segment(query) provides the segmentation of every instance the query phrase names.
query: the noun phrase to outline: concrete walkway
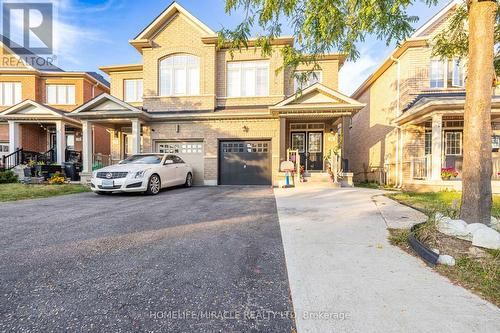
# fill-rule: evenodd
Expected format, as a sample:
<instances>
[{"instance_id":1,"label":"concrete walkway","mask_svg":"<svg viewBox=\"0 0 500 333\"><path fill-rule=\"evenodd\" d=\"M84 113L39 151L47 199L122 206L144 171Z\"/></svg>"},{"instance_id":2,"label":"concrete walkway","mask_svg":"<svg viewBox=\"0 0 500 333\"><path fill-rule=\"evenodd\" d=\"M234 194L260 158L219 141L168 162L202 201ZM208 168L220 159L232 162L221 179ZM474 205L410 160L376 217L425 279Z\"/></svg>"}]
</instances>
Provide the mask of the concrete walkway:
<instances>
[{"instance_id":1,"label":"concrete walkway","mask_svg":"<svg viewBox=\"0 0 500 333\"><path fill-rule=\"evenodd\" d=\"M462 288L454 285L445 278L434 272L418 259L389 244L385 221L373 199L381 191L362 189L337 189L314 187L305 187L296 189L279 189L275 190L290 285L298 332L465 332L500 332L500 309ZM384 211L390 211L390 201L384 201ZM405 211L398 203L393 206L401 213Z\"/></svg>"}]
</instances>

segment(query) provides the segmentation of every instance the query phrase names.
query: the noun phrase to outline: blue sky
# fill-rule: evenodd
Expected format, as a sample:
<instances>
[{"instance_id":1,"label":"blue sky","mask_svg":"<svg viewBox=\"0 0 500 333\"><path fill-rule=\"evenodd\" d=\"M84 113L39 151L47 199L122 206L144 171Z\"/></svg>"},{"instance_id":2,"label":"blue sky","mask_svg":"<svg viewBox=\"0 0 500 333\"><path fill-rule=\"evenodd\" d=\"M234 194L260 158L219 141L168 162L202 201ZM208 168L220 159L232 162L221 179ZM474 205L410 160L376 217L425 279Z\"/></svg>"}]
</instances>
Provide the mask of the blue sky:
<instances>
[{"instance_id":1,"label":"blue sky","mask_svg":"<svg viewBox=\"0 0 500 333\"><path fill-rule=\"evenodd\" d=\"M58 4L58 10L55 41L58 58L58 65L65 70L76 70L97 71L98 66L118 64L141 63L141 55L127 42L134 37L171 3L171 0L156 0L142 1L120 0L55 0ZM354 63L346 63L340 73L340 91L349 94L390 54L395 45L386 46L384 41L379 41L374 38L370 38L360 45L361 57ZM242 20L240 14L236 12L229 16L224 11L225 0L178 0L180 4L215 31L223 27L233 27ZM410 10L410 14L419 16L420 20L416 27L421 25L450 1L440 0L437 6L429 8L422 3L417 2ZM290 34L290 29L285 29L284 34Z\"/></svg>"}]
</instances>

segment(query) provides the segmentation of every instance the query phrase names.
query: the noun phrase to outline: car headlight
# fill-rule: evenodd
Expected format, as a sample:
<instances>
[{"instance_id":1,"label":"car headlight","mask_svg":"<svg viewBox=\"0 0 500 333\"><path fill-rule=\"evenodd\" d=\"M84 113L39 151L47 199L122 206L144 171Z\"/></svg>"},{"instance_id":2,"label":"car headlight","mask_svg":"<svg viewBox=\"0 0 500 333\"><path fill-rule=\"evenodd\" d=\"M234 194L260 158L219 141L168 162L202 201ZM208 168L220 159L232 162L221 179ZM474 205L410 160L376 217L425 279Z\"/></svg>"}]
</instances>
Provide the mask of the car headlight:
<instances>
[{"instance_id":1,"label":"car headlight","mask_svg":"<svg viewBox=\"0 0 500 333\"><path fill-rule=\"evenodd\" d=\"M142 171L137 171L134 176L135 179L140 179L144 178L146 171L147 170L140 170Z\"/></svg>"}]
</instances>

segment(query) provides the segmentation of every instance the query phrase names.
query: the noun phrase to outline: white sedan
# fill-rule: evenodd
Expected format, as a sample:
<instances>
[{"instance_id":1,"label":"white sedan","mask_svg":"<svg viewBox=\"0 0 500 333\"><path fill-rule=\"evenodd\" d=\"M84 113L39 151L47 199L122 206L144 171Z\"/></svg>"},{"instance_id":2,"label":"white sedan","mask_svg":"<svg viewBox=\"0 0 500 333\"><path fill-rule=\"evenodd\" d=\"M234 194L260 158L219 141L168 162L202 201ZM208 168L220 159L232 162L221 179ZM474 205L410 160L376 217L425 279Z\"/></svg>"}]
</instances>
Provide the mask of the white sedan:
<instances>
[{"instance_id":1,"label":"white sedan","mask_svg":"<svg viewBox=\"0 0 500 333\"><path fill-rule=\"evenodd\" d=\"M131 156L117 164L113 165L97 170L92 173L91 184L91 190L98 194L104 194L114 192L143 192L154 195L158 194L162 188L173 186L184 185L187 187L191 187L193 183L193 174L191 166L185 163L179 156L170 154L153 154L139 154Z\"/></svg>"}]
</instances>

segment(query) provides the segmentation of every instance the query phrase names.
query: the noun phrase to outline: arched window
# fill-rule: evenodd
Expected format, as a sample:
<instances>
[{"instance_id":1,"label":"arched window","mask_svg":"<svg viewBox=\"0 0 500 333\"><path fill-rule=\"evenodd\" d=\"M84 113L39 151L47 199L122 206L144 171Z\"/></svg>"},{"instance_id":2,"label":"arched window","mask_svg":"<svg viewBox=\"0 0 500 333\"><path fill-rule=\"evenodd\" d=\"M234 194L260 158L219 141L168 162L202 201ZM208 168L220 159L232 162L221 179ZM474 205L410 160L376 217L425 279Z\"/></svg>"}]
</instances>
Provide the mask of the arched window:
<instances>
[{"instance_id":1,"label":"arched window","mask_svg":"<svg viewBox=\"0 0 500 333\"><path fill-rule=\"evenodd\" d=\"M159 68L159 77L160 75L159 86L160 96L171 96L194 95L200 95L200 71L199 58L195 56L183 54L185 55L178 55L170 56L160 61Z\"/></svg>"}]
</instances>

